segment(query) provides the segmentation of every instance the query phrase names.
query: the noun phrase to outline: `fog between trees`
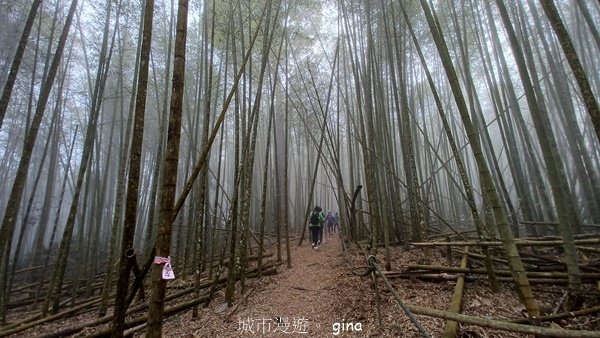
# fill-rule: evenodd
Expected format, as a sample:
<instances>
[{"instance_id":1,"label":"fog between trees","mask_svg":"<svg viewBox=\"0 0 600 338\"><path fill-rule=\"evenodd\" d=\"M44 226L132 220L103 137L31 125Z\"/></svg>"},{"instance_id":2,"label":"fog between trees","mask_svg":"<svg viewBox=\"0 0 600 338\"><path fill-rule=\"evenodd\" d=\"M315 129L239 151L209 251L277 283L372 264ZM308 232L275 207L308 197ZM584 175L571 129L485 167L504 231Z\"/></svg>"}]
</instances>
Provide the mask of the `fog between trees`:
<instances>
[{"instance_id":1,"label":"fog between trees","mask_svg":"<svg viewBox=\"0 0 600 338\"><path fill-rule=\"evenodd\" d=\"M299 242L314 204L340 213L345 240L369 240L370 245L426 241L429 236L473 230L481 240L501 239L528 312L538 311L522 268L514 238L558 234L564 241L564 258L568 266L570 290L582 286L574 240L580 234L595 232L600 224L599 98L600 6L597 1L559 0L429 1L319 1L313 0L191 1L14 1L0 1L0 79L4 90L0 105L0 251L0 320L5 321L12 287L39 282L34 300L44 314L58 311L67 295L79 290L88 296L103 285L102 314L114 298L122 311L131 273L124 252L133 247L141 266L151 254L170 258L178 278L214 270L214 262L231 276L240 276L243 290L250 256L262 245L276 245L278 259L294 264L285 247ZM149 310L148 335L159 335L165 284L158 269L153 269L151 298L159 304ZM227 296L230 301L236 297L235 283L227 283ZM351 209L352 195L358 185L364 186ZM112 327L123 330L117 318Z\"/></svg>"}]
</instances>

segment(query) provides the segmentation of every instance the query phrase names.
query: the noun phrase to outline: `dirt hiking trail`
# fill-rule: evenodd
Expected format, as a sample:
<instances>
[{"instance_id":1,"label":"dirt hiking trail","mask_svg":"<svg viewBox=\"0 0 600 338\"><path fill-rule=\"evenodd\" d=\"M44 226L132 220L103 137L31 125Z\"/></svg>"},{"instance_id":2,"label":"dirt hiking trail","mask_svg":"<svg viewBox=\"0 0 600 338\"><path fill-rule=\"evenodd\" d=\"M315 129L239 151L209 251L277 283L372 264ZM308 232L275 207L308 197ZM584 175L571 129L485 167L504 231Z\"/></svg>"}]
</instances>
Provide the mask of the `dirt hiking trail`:
<instances>
[{"instance_id":1,"label":"dirt hiking trail","mask_svg":"<svg viewBox=\"0 0 600 338\"><path fill-rule=\"evenodd\" d=\"M348 299L346 282L351 275L343 262L340 241L337 233L327 236L317 250L313 249L306 239L301 247L296 242L292 243L292 269L285 268L285 263L278 268L279 273L275 275L247 281L248 289L244 295L238 295L232 307L227 307L224 302L223 291L211 303L209 307L201 310L199 319L192 319L190 313L165 322L163 332L165 336L210 337L325 337L346 336L353 333L355 337L363 336L364 324L350 324L351 320L346 318L352 311L352 300ZM340 323L335 336L335 323Z\"/></svg>"},{"instance_id":2,"label":"dirt hiking trail","mask_svg":"<svg viewBox=\"0 0 600 338\"><path fill-rule=\"evenodd\" d=\"M163 336L192 338L199 337L249 338L256 337L375 337L379 338L402 337L423 337L379 278L377 284L378 293L373 290L372 276L361 277L351 273L349 260L358 273L366 271L366 263L363 249L351 247L346 259L342 253L341 244L338 234L326 236L323 244L315 251L306 239L301 247L294 240L291 247L292 269L287 269L285 262L277 267L278 274L247 280L247 292L241 296L238 292L232 306L228 307L224 299L224 290L220 290L208 306L201 309L198 318L191 318L191 310L166 320L163 327ZM466 289L463 301L463 313L491 318L518 318L523 309L512 289L508 285L497 293L491 293L485 283L471 283ZM445 311L451 300L455 286L455 282L424 282L413 279L396 279L391 282L403 302ZM391 253L392 269L400 269L404 265L430 261L437 265L445 263L444 250L431 250L415 249L407 251L397 247ZM532 336L460 324L458 337L520 338ZM431 337L441 337L445 321L439 318L414 315ZM380 262L384 262L384 250L379 250L376 256ZM381 301L377 305L377 293Z\"/></svg>"}]
</instances>

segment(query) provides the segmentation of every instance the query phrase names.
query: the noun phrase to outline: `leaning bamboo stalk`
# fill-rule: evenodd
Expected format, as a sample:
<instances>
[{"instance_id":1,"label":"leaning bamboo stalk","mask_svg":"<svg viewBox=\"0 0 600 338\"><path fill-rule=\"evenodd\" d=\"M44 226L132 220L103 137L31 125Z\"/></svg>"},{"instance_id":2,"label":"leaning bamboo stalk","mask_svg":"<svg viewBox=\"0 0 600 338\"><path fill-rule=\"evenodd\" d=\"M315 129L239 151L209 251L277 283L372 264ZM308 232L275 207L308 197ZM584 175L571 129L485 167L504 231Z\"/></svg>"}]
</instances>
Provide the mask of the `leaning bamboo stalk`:
<instances>
[{"instance_id":1,"label":"leaning bamboo stalk","mask_svg":"<svg viewBox=\"0 0 600 338\"><path fill-rule=\"evenodd\" d=\"M464 283L465 283L464 275L462 273L458 275L453 297L451 302L449 311L456 313L460 313L462 300L463 296ZM444 328L443 337L450 338L456 337L456 333L458 325L458 322L451 320L446 322ZM467 268L468 254L469 247L465 247L465 249L460 264L460 268Z\"/></svg>"},{"instance_id":2,"label":"leaning bamboo stalk","mask_svg":"<svg viewBox=\"0 0 600 338\"><path fill-rule=\"evenodd\" d=\"M539 315L539 307L526 277L523 273L524 269L508 219L507 213L501 202L501 198L496 189L496 185L483 151L478 132L473 123L470 112L462 92L461 85L443 34L439 28L439 21L426 0L419 0L421 6L426 17L430 32L434 40L455 100L469 143L479 173L483 197L487 199L493 213L496 227L502 240L502 245L506 252L506 257L509 261L513 277L520 300L525 306L529 315L533 317Z\"/></svg>"}]
</instances>

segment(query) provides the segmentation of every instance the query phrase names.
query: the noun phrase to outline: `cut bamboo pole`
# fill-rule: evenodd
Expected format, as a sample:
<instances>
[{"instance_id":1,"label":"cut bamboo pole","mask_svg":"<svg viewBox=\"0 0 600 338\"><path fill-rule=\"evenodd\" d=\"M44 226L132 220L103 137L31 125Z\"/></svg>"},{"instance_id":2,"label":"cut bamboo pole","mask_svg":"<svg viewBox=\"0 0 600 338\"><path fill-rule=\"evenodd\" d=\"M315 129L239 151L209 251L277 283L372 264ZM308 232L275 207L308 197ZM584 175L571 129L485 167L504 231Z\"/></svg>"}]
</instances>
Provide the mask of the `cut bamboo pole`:
<instances>
[{"instance_id":1,"label":"cut bamboo pole","mask_svg":"<svg viewBox=\"0 0 600 338\"><path fill-rule=\"evenodd\" d=\"M584 309L576 311L568 312L563 313L537 317L536 320L540 322L547 321L553 321L559 319L569 318L573 318L586 315L594 314L600 312L600 306L595 306L593 307ZM508 322L515 323L521 323L525 324L530 322L530 319L526 318L520 318L518 319L509 320Z\"/></svg>"},{"instance_id":2,"label":"cut bamboo pole","mask_svg":"<svg viewBox=\"0 0 600 338\"><path fill-rule=\"evenodd\" d=\"M431 246L496 246L502 246L502 242L498 241L455 241L451 242L411 242L410 244L414 246L428 247ZM564 241L560 240L515 240L515 244L518 246L562 246ZM600 244L600 238L592 238L588 239L584 239L574 240L575 244L579 245L584 244Z\"/></svg>"},{"instance_id":3,"label":"cut bamboo pole","mask_svg":"<svg viewBox=\"0 0 600 338\"><path fill-rule=\"evenodd\" d=\"M381 270L375 262L369 260L369 263L375 267L384 281L387 288L405 311L412 316L412 314L416 314L460 322L478 326L507 331L530 334L537 336L571 338L600 338L600 331L570 330L560 330L521 324L512 323L480 317L472 316L446 311L413 305L404 304L397 293ZM428 336L426 333L419 331L424 336Z\"/></svg>"},{"instance_id":4,"label":"cut bamboo pole","mask_svg":"<svg viewBox=\"0 0 600 338\"><path fill-rule=\"evenodd\" d=\"M396 273L392 274L384 274L388 278L417 279L429 282L435 282L454 281L459 277L455 274L440 273L442 274L422 273L407 274L405 273ZM568 285L568 279L537 278L530 278L530 284L540 284L563 285ZM481 275L468 275L464 277L466 281L472 282L475 281L487 281L489 277ZM497 277L499 282L506 282L510 283L514 282L512 277ZM587 280L583 279L582 284L595 284L597 281Z\"/></svg>"},{"instance_id":5,"label":"cut bamboo pole","mask_svg":"<svg viewBox=\"0 0 600 338\"><path fill-rule=\"evenodd\" d=\"M472 316L434 309L412 305L406 305L413 313L438 318L447 319L478 326L507 331L547 337L574 338L600 338L600 331L566 330L553 329L528 325L512 323L480 317Z\"/></svg>"},{"instance_id":6,"label":"cut bamboo pole","mask_svg":"<svg viewBox=\"0 0 600 338\"><path fill-rule=\"evenodd\" d=\"M449 311L456 313L460 313L461 309L463 294L464 284L465 280L464 278L464 274L458 274L457 280L454 292ZM458 322L452 320L448 320L444 327L443 337L450 338L456 337L456 333L458 325ZM468 255L469 247L465 247L465 249L461 260L460 267L465 268L467 267Z\"/></svg>"},{"instance_id":7,"label":"cut bamboo pole","mask_svg":"<svg viewBox=\"0 0 600 338\"><path fill-rule=\"evenodd\" d=\"M409 265L405 267L408 270L420 270L440 272L465 273L476 274L485 274L488 272L484 269L473 269L458 267L451 267L428 265ZM526 271L526 276L534 278L547 278L568 279L568 273L564 272L550 272L530 271ZM589 273L582 273L581 276L584 279L600 279L600 273L595 273L591 272ZM510 270L495 270L496 274L506 276L512 275Z\"/></svg>"}]
</instances>

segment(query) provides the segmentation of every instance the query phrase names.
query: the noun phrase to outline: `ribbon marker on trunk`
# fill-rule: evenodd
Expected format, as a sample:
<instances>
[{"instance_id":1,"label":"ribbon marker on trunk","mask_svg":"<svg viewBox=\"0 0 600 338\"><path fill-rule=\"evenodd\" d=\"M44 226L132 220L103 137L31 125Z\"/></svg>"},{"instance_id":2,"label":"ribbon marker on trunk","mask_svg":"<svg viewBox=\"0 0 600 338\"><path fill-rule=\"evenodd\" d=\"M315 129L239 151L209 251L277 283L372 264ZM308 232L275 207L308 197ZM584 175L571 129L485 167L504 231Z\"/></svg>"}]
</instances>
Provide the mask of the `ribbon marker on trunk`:
<instances>
[{"instance_id":1,"label":"ribbon marker on trunk","mask_svg":"<svg viewBox=\"0 0 600 338\"><path fill-rule=\"evenodd\" d=\"M164 266L162 272L162 279L167 280L175 279L175 277L171 264L171 260L170 256L168 257L155 256L154 259L153 263L159 265L164 264Z\"/></svg>"}]
</instances>

